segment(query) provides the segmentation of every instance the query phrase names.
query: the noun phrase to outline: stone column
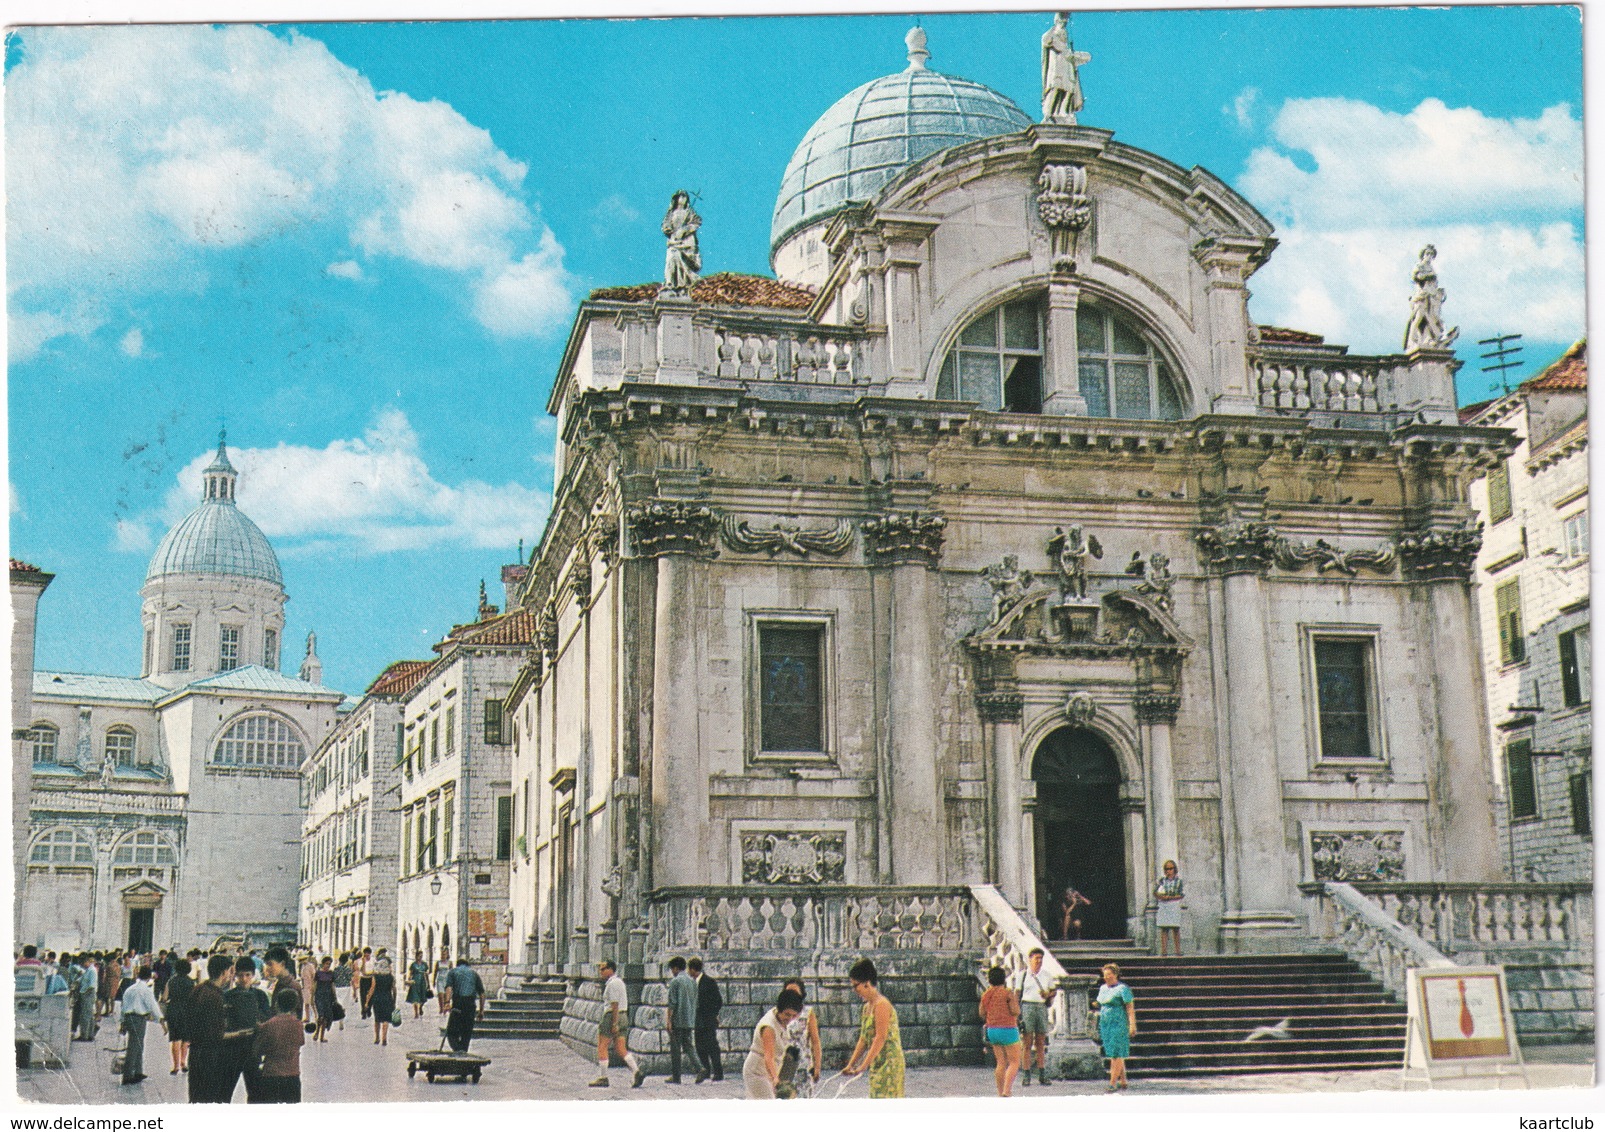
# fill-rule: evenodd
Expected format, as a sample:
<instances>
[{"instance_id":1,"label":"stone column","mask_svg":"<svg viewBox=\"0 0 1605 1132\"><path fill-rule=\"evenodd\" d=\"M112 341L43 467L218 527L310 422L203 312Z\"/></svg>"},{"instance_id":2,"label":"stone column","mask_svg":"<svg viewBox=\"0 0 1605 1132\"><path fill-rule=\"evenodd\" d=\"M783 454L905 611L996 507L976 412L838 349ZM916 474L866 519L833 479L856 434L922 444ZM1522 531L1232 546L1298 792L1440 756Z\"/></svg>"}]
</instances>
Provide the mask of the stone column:
<instances>
[{"instance_id":1,"label":"stone column","mask_svg":"<svg viewBox=\"0 0 1605 1132\"><path fill-rule=\"evenodd\" d=\"M1436 779L1444 842L1445 879L1451 882L1485 882L1503 879L1487 738L1485 688L1469 585L1475 557L1482 541L1479 527L1473 526L1411 532L1400 539L1398 547L1404 570L1425 591L1430 613L1430 643L1438 733Z\"/></svg>"},{"instance_id":2,"label":"stone column","mask_svg":"<svg viewBox=\"0 0 1605 1132\"><path fill-rule=\"evenodd\" d=\"M1179 857L1175 798L1176 794L1171 749L1171 734L1179 708L1180 697L1174 694L1150 692L1139 695L1135 704L1138 719L1143 729L1143 736L1150 776L1149 795L1151 808L1154 852L1158 863Z\"/></svg>"},{"instance_id":3,"label":"stone column","mask_svg":"<svg viewBox=\"0 0 1605 1132\"><path fill-rule=\"evenodd\" d=\"M1258 399L1247 358L1249 320L1247 280L1269 255L1263 241L1249 238L1221 236L1202 239L1193 249L1194 257L1205 270L1215 394L1212 405L1197 408L1224 414L1255 415L1258 411Z\"/></svg>"},{"instance_id":4,"label":"stone column","mask_svg":"<svg viewBox=\"0 0 1605 1132\"><path fill-rule=\"evenodd\" d=\"M917 511L892 511L862 524L871 562L891 567L891 597L889 740L890 811L896 815L890 833L893 884L936 884L941 876L944 822L937 770L938 718L937 672L942 649L939 630L940 600L935 573L946 523L942 517Z\"/></svg>"},{"instance_id":5,"label":"stone column","mask_svg":"<svg viewBox=\"0 0 1605 1132\"><path fill-rule=\"evenodd\" d=\"M714 542L717 520L711 509L701 504L656 500L630 506L627 512L634 552L641 557L657 557L657 585L655 598L651 784L653 887L706 883L704 841L709 818L707 773L700 739L698 629L696 610L696 559L717 553Z\"/></svg>"},{"instance_id":6,"label":"stone column","mask_svg":"<svg viewBox=\"0 0 1605 1132\"><path fill-rule=\"evenodd\" d=\"M1005 898L1017 908L1026 908L1026 886L1024 881L1022 835L1025 823L1022 805L1019 760L1023 698L1016 690L995 690L978 695L978 705L981 717L988 730L993 761L994 815L996 837L997 883Z\"/></svg>"},{"instance_id":7,"label":"stone column","mask_svg":"<svg viewBox=\"0 0 1605 1132\"><path fill-rule=\"evenodd\" d=\"M1222 918L1223 944L1228 951L1271 951L1287 949L1298 920L1287 908L1289 890L1281 777L1270 713L1272 686L1265 627L1264 575L1273 561L1276 533L1264 522L1245 522L1205 528L1198 533L1199 546L1215 570L1224 577L1225 663L1227 677L1229 762L1220 772L1230 776L1227 861L1237 877L1237 907L1228 907Z\"/></svg>"},{"instance_id":8,"label":"stone column","mask_svg":"<svg viewBox=\"0 0 1605 1132\"><path fill-rule=\"evenodd\" d=\"M1086 416L1087 404L1079 389L1079 378L1077 344L1077 313L1080 289L1070 278L1054 277L1049 283L1047 321L1047 354L1043 385L1044 413L1062 416Z\"/></svg>"}]
</instances>

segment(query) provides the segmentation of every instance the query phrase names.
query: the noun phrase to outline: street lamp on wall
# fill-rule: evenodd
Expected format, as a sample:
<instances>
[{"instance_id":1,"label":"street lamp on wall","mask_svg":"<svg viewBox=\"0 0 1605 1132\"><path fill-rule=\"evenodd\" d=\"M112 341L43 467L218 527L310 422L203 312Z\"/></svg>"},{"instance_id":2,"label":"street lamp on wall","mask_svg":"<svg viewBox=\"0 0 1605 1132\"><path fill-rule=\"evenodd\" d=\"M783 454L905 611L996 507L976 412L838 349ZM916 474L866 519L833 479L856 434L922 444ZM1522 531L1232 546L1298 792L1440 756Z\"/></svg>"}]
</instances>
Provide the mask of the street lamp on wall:
<instances>
[{"instance_id":1,"label":"street lamp on wall","mask_svg":"<svg viewBox=\"0 0 1605 1132\"><path fill-rule=\"evenodd\" d=\"M430 890L433 896L437 896L442 892L442 881L437 873L432 879L430 885Z\"/></svg>"}]
</instances>

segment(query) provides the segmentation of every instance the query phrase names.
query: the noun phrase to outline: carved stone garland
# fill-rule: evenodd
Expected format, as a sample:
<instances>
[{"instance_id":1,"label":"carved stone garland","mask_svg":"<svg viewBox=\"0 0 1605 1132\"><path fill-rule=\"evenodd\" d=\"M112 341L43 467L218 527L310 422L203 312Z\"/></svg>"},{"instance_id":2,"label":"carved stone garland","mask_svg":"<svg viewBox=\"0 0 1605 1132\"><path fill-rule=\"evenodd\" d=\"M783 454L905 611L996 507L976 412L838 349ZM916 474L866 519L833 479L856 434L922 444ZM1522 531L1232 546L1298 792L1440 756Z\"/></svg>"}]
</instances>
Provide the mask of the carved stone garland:
<instances>
[{"instance_id":1,"label":"carved stone garland","mask_svg":"<svg viewBox=\"0 0 1605 1132\"><path fill-rule=\"evenodd\" d=\"M747 553L767 553L772 556L787 552L806 558L811 552L839 558L852 544L852 525L847 519L838 520L832 527L821 529L805 529L793 522L782 520L763 530L754 530L748 522L726 514L721 521L720 530L725 544L730 550Z\"/></svg>"},{"instance_id":2,"label":"carved stone garland","mask_svg":"<svg viewBox=\"0 0 1605 1132\"><path fill-rule=\"evenodd\" d=\"M1052 238L1052 267L1055 272L1073 271L1078 234L1089 225L1091 217L1091 199L1087 194L1087 174L1083 167L1072 164L1046 164L1038 177L1039 192L1037 198L1039 216L1048 228Z\"/></svg>"},{"instance_id":3,"label":"carved stone garland","mask_svg":"<svg viewBox=\"0 0 1605 1132\"><path fill-rule=\"evenodd\" d=\"M863 521L862 528L871 562L888 565L911 563L934 569L939 561L946 524L945 518L936 514L912 512L891 512Z\"/></svg>"},{"instance_id":4,"label":"carved stone garland","mask_svg":"<svg viewBox=\"0 0 1605 1132\"><path fill-rule=\"evenodd\" d=\"M639 557L654 557L666 554L687 554L709 557L717 555L716 534L719 524L717 515L711 508L701 503L652 500L629 505L626 511L626 520L629 524L634 548Z\"/></svg>"}]
</instances>

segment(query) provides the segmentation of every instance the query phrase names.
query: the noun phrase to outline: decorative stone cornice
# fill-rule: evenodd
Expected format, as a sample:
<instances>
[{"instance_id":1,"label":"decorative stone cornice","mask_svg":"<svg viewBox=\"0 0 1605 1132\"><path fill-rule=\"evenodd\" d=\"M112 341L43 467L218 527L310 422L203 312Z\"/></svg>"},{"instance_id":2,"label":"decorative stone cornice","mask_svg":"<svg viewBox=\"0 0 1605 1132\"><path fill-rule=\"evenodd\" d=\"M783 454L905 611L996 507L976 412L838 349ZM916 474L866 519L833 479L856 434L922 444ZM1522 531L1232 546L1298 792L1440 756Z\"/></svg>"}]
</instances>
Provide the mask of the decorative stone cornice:
<instances>
[{"instance_id":1,"label":"decorative stone cornice","mask_svg":"<svg viewBox=\"0 0 1605 1132\"><path fill-rule=\"evenodd\" d=\"M1009 690L997 690L977 693L976 700L978 711L982 721L992 723L1020 723L1023 716L1024 697L1020 692Z\"/></svg>"},{"instance_id":2,"label":"decorative stone cornice","mask_svg":"<svg viewBox=\"0 0 1605 1132\"><path fill-rule=\"evenodd\" d=\"M667 554L686 554L708 557L717 555L716 535L719 524L718 517L712 509L701 503L658 500L651 500L629 505L625 515L636 554L641 557L655 557Z\"/></svg>"},{"instance_id":3,"label":"decorative stone cornice","mask_svg":"<svg viewBox=\"0 0 1605 1132\"><path fill-rule=\"evenodd\" d=\"M1178 716L1181 699L1180 694L1170 693L1146 692L1138 695L1134 700L1134 707L1139 723L1174 725Z\"/></svg>"},{"instance_id":4,"label":"decorative stone cornice","mask_svg":"<svg viewBox=\"0 0 1605 1132\"><path fill-rule=\"evenodd\" d=\"M1460 527L1407 531L1397 541L1397 550L1405 572L1417 580L1430 581L1441 580L1465 582L1470 580L1482 541L1482 529L1480 523L1472 522Z\"/></svg>"},{"instance_id":5,"label":"decorative stone cornice","mask_svg":"<svg viewBox=\"0 0 1605 1132\"><path fill-rule=\"evenodd\" d=\"M882 565L915 564L935 569L939 561L947 520L939 515L917 511L901 512L893 511L863 521L862 528L871 562Z\"/></svg>"},{"instance_id":6,"label":"decorative stone cornice","mask_svg":"<svg viewBox=\"0 0 1605 1132\"><path fill-rule=\"evenodd\" d=\"M1220 574L1267 573L1277 557L1279 537L1271 525L1263 522L1231 522L1198 528L1195 539L1208 564Z\"/></svg>"}]
</instances>

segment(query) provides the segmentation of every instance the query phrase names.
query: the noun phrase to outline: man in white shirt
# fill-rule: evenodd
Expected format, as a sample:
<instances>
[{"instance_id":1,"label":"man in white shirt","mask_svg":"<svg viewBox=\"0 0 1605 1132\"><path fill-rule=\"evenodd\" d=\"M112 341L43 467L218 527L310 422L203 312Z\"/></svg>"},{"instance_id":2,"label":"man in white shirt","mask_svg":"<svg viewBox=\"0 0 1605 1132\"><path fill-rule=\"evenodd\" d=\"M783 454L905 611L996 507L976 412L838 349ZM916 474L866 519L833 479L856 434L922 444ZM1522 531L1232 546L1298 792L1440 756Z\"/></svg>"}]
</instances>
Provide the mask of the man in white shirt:
<instances>
[{"instance_id":1,"label":"man in white shirt","mask_svg":"<svg viewBox=\"0 0 1605 1132\"><path fill-rule=\"evenodd\" d=\"M121 1083L125 1085L137 1083L146 1079L143 1064L144 1040L146 1026L150 1021L163 1022L163 1016L156 999L152 983L152 970L148 965L138 968L134 983L123 993L121 1027L127 1036L127 1046L124 1056Z\"/></svg>"},{"instance_id":2,"label":"man in white shirt","mask_svg":"<svg viewBox=\"0 0 1605 1132\"><path fill-rule=\"evenodd\" d=\"M1049 1085L1045 1064L1048 1028L1048 1008L1057 992L1053 979L1041 973L1045 952L1039 948L1033 948L1028 954L1028 970L1015 976L1015 989L1020 1002L1020 1028L1025 1043L1021 1084L1029 1085L1034 1056L1040 1085Z\"/></svg>"},{"instance_id":3,"label":"man in white shirt","mask_svg":"<svg viewBox=\"0 0 1605 1132\"><path fill-rule=\"evenodd\" d=\"M633 1073L632 1087L640 1088L646 1073L627 1048L628 1014L628 999L626 986L617 973L616 964L610 959L604 959L600 965L600 976L603 981L602 1012L598 1025L598 1055L599 1077L589 1083L592 1088L608 1088L610 1083L608 1075L610 1050L616 1051Z\"/></svg>"}]
</instances>

